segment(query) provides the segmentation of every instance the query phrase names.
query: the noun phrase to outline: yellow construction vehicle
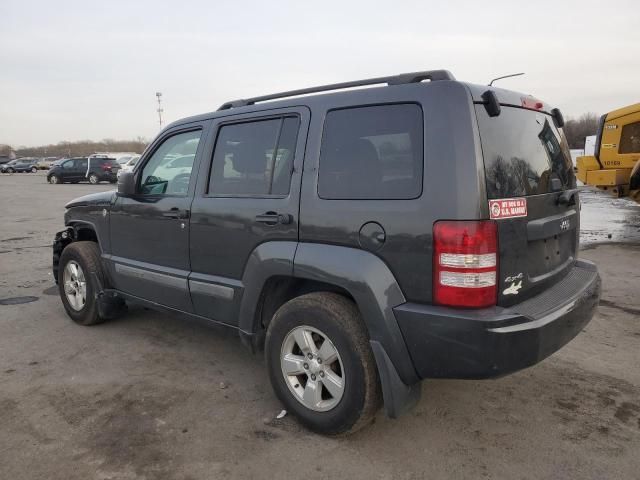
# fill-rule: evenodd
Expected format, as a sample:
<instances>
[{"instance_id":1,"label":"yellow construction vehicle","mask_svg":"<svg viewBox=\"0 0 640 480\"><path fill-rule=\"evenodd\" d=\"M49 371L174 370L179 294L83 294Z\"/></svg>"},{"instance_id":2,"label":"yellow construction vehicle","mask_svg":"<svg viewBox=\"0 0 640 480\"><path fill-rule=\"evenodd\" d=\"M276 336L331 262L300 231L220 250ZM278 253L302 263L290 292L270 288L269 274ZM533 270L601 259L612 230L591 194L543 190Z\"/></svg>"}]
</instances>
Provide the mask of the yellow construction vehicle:
<instances>
[{"instance_id":1,"label":"yellow construction vehicle","mask_svg":"<svg viewBox=\"0 0 640 480\"><path fill-rule=\"evenodd\" d=\"M629 196L640 204L640 102L605 114L600 119L597 136L594 156L577 157L577 176L583 183L610 191L618 197Z\"/></svg>"}]
</instances>

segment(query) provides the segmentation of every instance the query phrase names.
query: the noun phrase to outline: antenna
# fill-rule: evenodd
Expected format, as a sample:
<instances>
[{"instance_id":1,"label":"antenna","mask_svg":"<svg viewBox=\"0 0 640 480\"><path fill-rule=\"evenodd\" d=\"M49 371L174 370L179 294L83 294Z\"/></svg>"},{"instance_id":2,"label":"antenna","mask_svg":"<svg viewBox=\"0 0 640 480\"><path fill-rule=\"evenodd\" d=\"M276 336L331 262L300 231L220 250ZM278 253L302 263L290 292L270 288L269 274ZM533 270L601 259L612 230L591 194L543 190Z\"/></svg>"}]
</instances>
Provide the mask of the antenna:
<instances>
[{"instance_id":1,"label":"antenna","mask_svg":"<svg viewBox=\"0 0 640 480\"><path fill-rule=\"evenodd\" d=\"M157 111L159 116L159 123L161 129L163 124L162 116L163 110L161 105L161 101L162 93L160 92L156 92L156 95L158 103L158 107Z\"/></svg>"},{"instance_id":2,"label":"antenna","mask_svg":"<svg viewBox=\"0 0 640 480\"><path fill-rule=\"evenodd\" d=\"M526 73L522 72L519 72L521 73L516 73L502 76L495 78L488 84L488 86L492 86L492 85L495 81L507 78L524 75Z\"/></svg>"}]
</instances>

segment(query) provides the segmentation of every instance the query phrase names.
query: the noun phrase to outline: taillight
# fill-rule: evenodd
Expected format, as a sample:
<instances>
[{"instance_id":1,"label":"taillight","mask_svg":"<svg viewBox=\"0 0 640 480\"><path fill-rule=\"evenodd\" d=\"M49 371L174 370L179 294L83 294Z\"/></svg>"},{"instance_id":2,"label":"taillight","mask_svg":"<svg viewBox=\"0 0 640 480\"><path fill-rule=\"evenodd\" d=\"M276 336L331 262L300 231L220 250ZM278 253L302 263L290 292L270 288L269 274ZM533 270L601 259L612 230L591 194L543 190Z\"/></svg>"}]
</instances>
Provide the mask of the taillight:
<instances>
[{"instance_id":1,"label":"taillight","mask_svg":"<svg viewBox=\"0 0 640 480\"><path fill-rule=\"evenodd\" d=\"M481 308L495 305L497 300L498 248L497 225L495 221L439 221L434 224L433 235L433 300L435 304L459 307Z\"/></svg>"},{"instance_id":2,"label":"taillight","mask_svg":"<svg viewBox=\"0 0 640 480\"><path fill-rule=\"evenodd\" d=\"M112 167L110 166L112 165L106 164L102 164L102 170L105 171L110 171Z\"/></svg>"}]
</instances>

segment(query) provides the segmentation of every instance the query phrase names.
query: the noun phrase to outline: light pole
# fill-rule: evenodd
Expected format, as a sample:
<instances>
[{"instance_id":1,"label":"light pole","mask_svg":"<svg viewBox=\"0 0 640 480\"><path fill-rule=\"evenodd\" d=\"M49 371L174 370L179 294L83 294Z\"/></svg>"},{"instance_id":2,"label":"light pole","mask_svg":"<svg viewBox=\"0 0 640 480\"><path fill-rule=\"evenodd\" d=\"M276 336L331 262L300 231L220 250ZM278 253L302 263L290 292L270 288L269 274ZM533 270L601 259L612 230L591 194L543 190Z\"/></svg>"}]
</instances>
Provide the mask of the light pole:
<instances>
[{"instance_id":1,"label":"light pole","mask_svg":"<svg viewBox=\"0 0 640 480\"><path fill-rule=\"evenodd\" d=\"M158 107L157 111L159 116L159 123L161 129L163 124L162 115L163 111L161 103L162 92L156 92L156 95L158 103Z\"/></svg>"}]
</instances>

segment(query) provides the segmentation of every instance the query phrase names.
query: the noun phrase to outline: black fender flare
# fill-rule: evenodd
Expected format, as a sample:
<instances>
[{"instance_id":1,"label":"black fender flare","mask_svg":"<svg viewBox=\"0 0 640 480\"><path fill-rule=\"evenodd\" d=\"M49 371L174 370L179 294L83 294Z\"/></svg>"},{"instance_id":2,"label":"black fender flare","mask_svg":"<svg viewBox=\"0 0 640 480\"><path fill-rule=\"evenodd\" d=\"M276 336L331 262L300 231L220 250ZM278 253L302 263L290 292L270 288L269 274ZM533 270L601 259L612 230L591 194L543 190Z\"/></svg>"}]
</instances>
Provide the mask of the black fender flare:
<instances>
[{"instance_id":1,"label":"black fender flare","mask_svg":"<svg viewBox=\"0 0 640 480\"><path fill-rule=\"evenodd\" d=\"M413 385L419 381L403 336L393 312L393 308L407 302L394 276L386 264L378 256L363 250L342 246L308 243L300 243L295 254L294 267L294 277L319 281L339 286L351 294L361 312L369 333L370 341L378 344L384 351L404 384ZM378 356L375 357L380 367Z\"/></svg>"},{"instance_id":2,"label":"black fender flare","mask_svg":"<svg viewBox=\"0 0 640 480\"><path fill-rule=\"evenodd\" d=\"M276 276L291 277L317 281L342 288L352 296L361 312L368 330L371 341L377 343L386 353L404 383L410 385L420 381L411 360L404 338L394 315L393 308L407 302L393 274L382 260L370 252L353 248L333 245L284 241L273 241L260 244L249 256L242 278L243 290L238 313L239 321L238 326L242 335L251 336L257 332L256 313L263 287L270 278Z\"/></svg>"}]
</instances>

